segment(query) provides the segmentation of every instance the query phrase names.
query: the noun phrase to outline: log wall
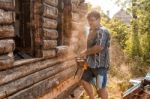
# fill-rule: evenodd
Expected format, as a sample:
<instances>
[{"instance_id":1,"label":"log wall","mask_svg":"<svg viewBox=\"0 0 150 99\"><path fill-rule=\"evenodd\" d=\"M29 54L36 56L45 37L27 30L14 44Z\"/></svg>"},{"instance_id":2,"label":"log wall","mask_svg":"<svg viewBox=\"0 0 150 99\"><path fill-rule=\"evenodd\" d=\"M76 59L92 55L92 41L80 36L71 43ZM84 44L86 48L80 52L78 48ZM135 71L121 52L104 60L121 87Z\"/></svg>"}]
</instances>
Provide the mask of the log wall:
<instances>
[{"instance_id":1,"label":"log wall","mask_svg":"<svg viewBox=\"0 0 150 99\"><path fill-rule=\"evenodd\" d=\"M15 0L0 0L0 99L5 99L3 98L12 99L55 99L53 98L60 99L65 99L72 91L78 87L79 80L78 75L74 78L74 74L76 69L77 69L76 64L77 66L75 59L76 53L72 54L73 52L78 50L78 45L79 39L78 39L80 32L77 27L72 27L74 22L79 24L81 17L79 11L75 12L72 8L73 4L77 9L80 5L82 0L68 0L70 2L66 2L67 0L32 0L33 2L32 9L31 14L32 12L32 21L30 25L28 25L32 27L34 47L35 47L35 53L38 55L42 54L42 58L37 58L24 60L20 60L14 61L13 56L13 52L15 48L15 43L13 39L15 35L15 30L14 26L15 18L14 20L15 14L15 9L14 11L15 4ZM61 25L64 29L64 34L61 36L64 36L64 42L62 45L58 45L58 38L61 35L57 29L59 12L58 9L58 3L63 1L66 6L63 10L63 17L64 23Z\"/></svg>"},{"instance_id":2,"label":"log wall","mask_svg":"<svg viewBox=\"0 0 150 99\"><path fill-rule=\"evenodd\" d=\"M12 64L14 60L13 59L13 54L12 54L15 48L15 43L13 39L13 38L15 35L14 25L15 19L15 10L14 12L15 4L15 0L0 0L0 68L10 67Z\"/></svg>"}]
</instances>

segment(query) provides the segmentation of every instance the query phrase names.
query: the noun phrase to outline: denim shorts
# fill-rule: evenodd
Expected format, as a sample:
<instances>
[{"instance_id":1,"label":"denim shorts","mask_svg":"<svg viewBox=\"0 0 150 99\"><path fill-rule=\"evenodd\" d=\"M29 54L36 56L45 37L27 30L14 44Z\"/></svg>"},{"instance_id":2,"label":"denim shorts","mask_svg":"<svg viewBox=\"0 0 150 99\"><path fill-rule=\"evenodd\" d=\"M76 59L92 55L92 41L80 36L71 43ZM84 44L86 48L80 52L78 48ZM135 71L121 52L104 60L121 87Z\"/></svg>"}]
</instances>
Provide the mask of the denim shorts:
<instances>
[{"instance_id":1,"label":"denim shorts","mask_svg":"<svg viewBox=\"0 0 150 99\"><path fill-rule=\"evenodd\" d=\"M81 79L90 83L95 86L97 90L101 89L106 87L107 81L107 73L108 69L104 68L88 68L88 69L84 71Z\"/></svg>"}]
</instances>

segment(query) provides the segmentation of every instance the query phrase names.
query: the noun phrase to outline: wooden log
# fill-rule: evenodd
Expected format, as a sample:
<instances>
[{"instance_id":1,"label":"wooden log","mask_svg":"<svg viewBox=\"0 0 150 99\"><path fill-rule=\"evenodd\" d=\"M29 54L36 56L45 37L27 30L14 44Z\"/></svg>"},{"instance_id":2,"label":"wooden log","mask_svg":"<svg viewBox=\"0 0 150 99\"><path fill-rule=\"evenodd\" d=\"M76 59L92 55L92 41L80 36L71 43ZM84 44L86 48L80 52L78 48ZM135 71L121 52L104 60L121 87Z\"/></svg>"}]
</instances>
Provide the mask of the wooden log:
<instances>
[{"instance_id":1,"label":"wooden log","mask_svg":"<svg viewBox=\"0 0 150 99\"><path fill-rule=\"evenodd\" d=\"M71 3L75 3L79 4L80 0L71 0Z\"/></svg>"},{"instance_id":2,"label":"wooden log","mask_svg":"<svg viewBox=\"0 0 150 99\"><path fill-rule=\"evenodd\" d=\"M44 18L43 19L43 28L52 29L56 29L57 27L57 21L52 19Z\"/></svg>"},{"instance_id":3,"label":"wooden log","mask_svg":"<svg viewBox=\"0 0 150 99\"><path fill-rule=\"evenodd\" d=\"M57 46L56 48L56 52L57 56L62 56L67 55L68 51L68 48L70 47L66 46Z\"/></svg>"},{"instance_id":4,"label":"wooden log","mask_svg":"<svg viewBox=\"0 0 150 99\"><path fill-rule=\"evenodd\" d=\"M5 39L7 40L0 40L0 55L8 53L14 51L15 47L15 42L14 41L10 39Z\"/></svg>"},{"instance_id":5,"label":"wooden log","mask_svg":"<svg viewBox=\"0 0 150 99\"><path fill-rule=\"evenodd\" d=\"M55 65L65 60L65 59L58 58L54 58L54 59L41 60L34 62L30 61L33 62L28 64L26 63L22 65L20 64L21 66L15 68L4 70L6 71L1 71L0 74L0 85L6 84L7 83L16 79L19 79L20 78L36 72L45 68L47 68L51 66ZM8 59L11 57L5 56L2 57L1 55L1 60L5 62L7 62L7 58ZM0 65L0 70L3 68L5 67L1 67L4 65Z\"/></svg>"},{"instance_id":6,"label":"wooden log","mask_svg":"<svg viewBox=\"0 0 150 99\"><path fill-rule=\"evenodd\" d=\"M86 1L84 0L79 0L80 3L84 3Z\"/></svg>"},{"instance_id":7,"label":"wooden log","mask_svg":"<svg viewBox=\"0 0 150 99\"><path fill-rule=\"evenodd\" d=\"M1 9L0 10L0 23L1 25L6 24L13 24L11 23L15 22L15 16L14 12L10 11L5 11Z\"/></svg>"},{"instance_id":8,"label":"wooden log","mask_svg":"<svg viewBox=\"0 0 150 99\"><path fill-rule=\"evenodd\" d=\"M72 20L75 21L79 21L80 19L80 15L77 13L71 13Z\"/></svg>"},{"instance_id":9,"label":"wooden log","mask_svg":"<svg viewBox=\"0 0 150 99\"><path fill-rule=\"evenodd\" d=\"M0 98L4 98L5 96L4 91L8 96L19 91L32 85L41 81L50 77L55 77L55 75L61 73L62 71L67 69L73 71L75 67L74 64L76 63L73 61L68 61L70 62L66 62L63 64L56 65L56 67L54 66L47 68L32 74L25 77L21 78L9 83L2 86L0 86ZM69 72L70 74L70 71Z\"/></svg>"},{"instance_id":10,"label":"wooden log","mask_svg":"<svg viewBox=\"0 0 150 99\"><path fill-rule=\"evenodd\" d=\"M15 6L15 0L0 0L0 9L10 10L14 10Z\"/></svg>"},{"instance_id":11,"label":"wooden log","mask_svg":"<svg viewBox=\"0 0 150 99\"><path fill-rule=\"evenodd\" d=\"M79 12L79 10L76 4L72 3L71 6L72 13L73 12Z\"/></svg>"},{"instance_id":12,"label":"wooden log","mask_svg":"<svg viewBox=\"0 0 150 99\"><path fill-rule=\"evenodd\" d=\"M88 4L86 3L81 3L79 7L80 8L83 10L88 10Z\"/></svg>"},{"instance_id":13,"label":"wooden log","mask_svg":"<svg viewBox=\"0 0 150 99\"><path fill-rule=\"evenodd\" d=\"M33 85L34 86L31 86L24 90L22 90L19 92L7 98L10 99L20 99L21 96L22 98L23 99L35 99L40 96L44 94L48 91L53 89L53 88L57 86L62 82L68 79L73 76L74 72L72 71L74 71L74 67L72 68L70 68L63 71L57 74L56 75L49 78L38 83ZM36 98L33 98L34 97Z\"/></svg>"},{"instance_id":14,"label":"wooden log","mask_svg":"<svg viewBox=\"0 0 150 99\"><path fill-rule=\"evenodd\" d=\"M58 32L56 30L44 29L43 28L44 34L44 39L52 39L53 40L58 38Z\"/></svg>"},{"instance_id":15,"label":"wooden log","mask_svg":"<svg viewBox=\"0 0 150 99\"><path fill-rule=\"evenodd\" d=\"M43 57L46 58L54 58L56 55L56 50L54 49L50 49L52 50L43 50Z\"/></svg>"},{"instance_id":16,"label":"wooden log","mask_svg":"<svg viewBox=\"0 0 150 99\"><path fill-rule=\"evenodd\" d=\"M47 98L51 97L51 99L69 99L63 96L66 94L64 93L68 94L70 90L71 89L75 86L73 85L77 86L76 85L79 81L79 79L74 79L74 77L72 77L68 79L60 84L56 87L54 88L50 91L44 95L38 98L39 99L49 99ZM73 98L76 99L80 99L78 98Z\"/></svg>"},{"instance_id":17,"label":"wooden log","mask_svg":"<svg viewBox=\"0 0 150 99\"><path fill-rule=\"evenodd\" d=\"M65 99L80 99L84 92L84 88L79 86L79 87L76 88L71 94L72 95L70 95ZM72 97L73 94L74 97Z\"/></svg>"},{"instance_id":18,"label":"wooden log","mask_svg":"<svg viewBox=\"0 0 150 99\"><path fill-rule=\"evenodd\" d=\"M15 31L13 26L0 26L0 38L5 38L14 37L15 35Z\"/></svg>"},{"instance_id":19,"label":"wooden log","mask_svg":"<svg viewBox=\"0 0 150 99\"><path fill-rule=\"evenodd\" d=\"M56 7L50 6L46 4L44 4L44 7L43 16L49 18L56 19L58 15L58 9Z\"/></svg>"},{"instance_id":20,"label":"wooden log","mask_svg":"<svg viewBox=\"0 0 150 99\"><path fill-rule=\"evenodd\" d=\"M14 62L14 59L7 54L8 55L1 55L0 58L0 69L7 68L12 66ZM0 74L0 76L1 76L1 75Z\"/></svg>"},{"instance_id":21,"label":"wooden log","mask_svg":"<svg viewBox=\"0 0 150 99\"><path fill-rule=\"evenodd\" d=\"M56 7L58 4L58 0L43 0L45 1L43 2Z\"/></svg>"},{"instance_id":22,"label":"wooden log","mask_svg":"<svg viewBox=\"0 0 150 99\"><path fill-rule=\"evenodd\" d=\"M43 49L46 50L52 49L56 48L57 44L57 40L44 40L43 43Z\"/></svg>"}]
</instances>

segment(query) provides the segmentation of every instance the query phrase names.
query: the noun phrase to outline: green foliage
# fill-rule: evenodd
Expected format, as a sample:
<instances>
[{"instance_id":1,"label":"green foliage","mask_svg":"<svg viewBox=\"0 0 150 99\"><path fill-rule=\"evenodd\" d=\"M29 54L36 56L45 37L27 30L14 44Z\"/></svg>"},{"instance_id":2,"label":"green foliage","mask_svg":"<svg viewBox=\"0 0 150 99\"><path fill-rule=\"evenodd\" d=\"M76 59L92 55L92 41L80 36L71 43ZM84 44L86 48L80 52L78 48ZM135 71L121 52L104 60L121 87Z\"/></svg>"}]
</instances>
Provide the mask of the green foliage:
<instances>
[{"instance_id":1,"label":"green foliage","mask_svg":"<svg viewBox=\"0 0 150 99\"><path fill-rule=\"evenodd\" d=\"M130 0L130 2L126 2L127 5L132 5L134 6L129 6L130 11L130 15L131 13L133 17L131 22L129 26L126 25L117 19L113 19L108 22L107 23L104 19L103 25L104 23L108 29L109 27L110 32L111 32L113 37L117 39L122 48L128 56L129 56L133 59L135 59L144 63L150 63L150 16L150 4L149 0ZM118 0L114 0L121 4L125 2L127 0L122 1Z\"/></svg>"},{"instance_id":2,"label":"green foliage","mask_svg":"<svg viewBox=\"0 0 150 99\"><path fill-rule=\"evenodd\" d=\"M111 34L112 38L118 39L117 40L122 48L123 49L127 48L126 47L126 42L128 38L127 37L130 30L129 26L128 26L121 21L117 19L112 19L109 21L105 19L107 18L102 18L102 22L101 23L105 25L109 30Z\"/></svg>"}]
</instances>

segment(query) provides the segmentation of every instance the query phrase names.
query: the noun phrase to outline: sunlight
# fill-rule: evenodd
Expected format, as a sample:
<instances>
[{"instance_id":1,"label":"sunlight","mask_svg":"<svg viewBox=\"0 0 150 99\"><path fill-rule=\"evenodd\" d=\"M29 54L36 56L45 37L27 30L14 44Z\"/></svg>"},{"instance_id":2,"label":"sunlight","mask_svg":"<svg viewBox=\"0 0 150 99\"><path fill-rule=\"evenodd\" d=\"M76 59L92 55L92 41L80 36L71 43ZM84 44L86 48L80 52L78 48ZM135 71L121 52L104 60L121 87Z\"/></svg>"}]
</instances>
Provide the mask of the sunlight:
<instances>
[{"instance_id":1,"label":"sunlight","mask_svg":"<svg viewBox=\"0 0 150 99\"><path fill-rule=\"evenodd\" d=\"M121 8L116 5L113 1L114 0L87 0L85 1L91 4L93 8L99 6L106 15L109 10L109 17L112 18L114 14L118 12Z\"/></svg>"}]
</instances>

